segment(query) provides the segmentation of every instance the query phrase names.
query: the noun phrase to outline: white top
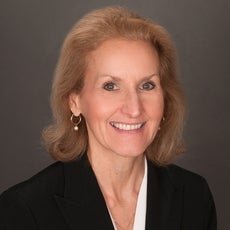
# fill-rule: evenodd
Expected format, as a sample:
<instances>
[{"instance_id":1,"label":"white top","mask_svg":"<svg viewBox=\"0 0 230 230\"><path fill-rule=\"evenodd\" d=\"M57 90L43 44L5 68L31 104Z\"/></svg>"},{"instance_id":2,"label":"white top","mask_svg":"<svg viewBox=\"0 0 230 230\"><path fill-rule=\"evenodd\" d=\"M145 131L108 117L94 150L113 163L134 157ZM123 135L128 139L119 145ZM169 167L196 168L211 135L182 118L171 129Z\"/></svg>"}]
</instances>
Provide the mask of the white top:
<instances>
[{"instance_id":1,"label":"white top","mask_svg":"<svg viewBox=\"0 0 230 230\"><path fill-rule=\"evenodd\" d=\"M133 230L143 230L145 229L146 213L147 195L147 170L148 172L147 165L147 161L145 157L145 161L144 176L141 185L140 190L138 196L136 208L134 221ZM109 210L109 212L110 216L115 230L117 230L116 225L114 221L110 212Z\"/></svg>"}]
</instances>

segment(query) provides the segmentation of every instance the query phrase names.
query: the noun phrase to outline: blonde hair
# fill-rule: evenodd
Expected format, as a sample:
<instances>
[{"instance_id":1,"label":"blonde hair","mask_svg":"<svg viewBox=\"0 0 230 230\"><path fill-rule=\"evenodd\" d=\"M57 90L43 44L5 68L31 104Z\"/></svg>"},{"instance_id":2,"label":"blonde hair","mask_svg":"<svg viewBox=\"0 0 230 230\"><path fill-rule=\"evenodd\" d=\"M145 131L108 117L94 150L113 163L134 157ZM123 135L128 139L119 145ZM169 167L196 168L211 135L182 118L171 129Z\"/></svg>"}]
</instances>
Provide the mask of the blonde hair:
<instances>
[{"instance_id":1,"label":"blonde hair","mask_svg":"<svg viewBox=\"0 0 230 230\"><path fill-rule=\"evenodd\" d=\"M108 39L117 38L123 38L131 40L143 40L148 42L157 50L160 61L160 79L164 94L164 120L161 124L161 129L146 150L146 154L149 159L159 165L165 165L171 162L174 157L183 151L183 143L182 136L185 108L184 103L184 99L178 79L176 53L168 32L164 28L148 19L144 18L137 14L131 11L121 7L108 7L97 10L95 10L87 14L79 21L74 26L67 36L62 47L53 82L51 98L51 103L54 120L53 124L46 128L43 133L43 137L48 150L54 159L62 161L70 161L82 155L87 151L88 141L87 129L84 118L79 126L78 132L74 131L73 126L70 121L71 113L69 106L69 95L73 92L79 93L84 85L84 76L87 66L87 56L101 44Z\"/></svg>"}]
</instances>

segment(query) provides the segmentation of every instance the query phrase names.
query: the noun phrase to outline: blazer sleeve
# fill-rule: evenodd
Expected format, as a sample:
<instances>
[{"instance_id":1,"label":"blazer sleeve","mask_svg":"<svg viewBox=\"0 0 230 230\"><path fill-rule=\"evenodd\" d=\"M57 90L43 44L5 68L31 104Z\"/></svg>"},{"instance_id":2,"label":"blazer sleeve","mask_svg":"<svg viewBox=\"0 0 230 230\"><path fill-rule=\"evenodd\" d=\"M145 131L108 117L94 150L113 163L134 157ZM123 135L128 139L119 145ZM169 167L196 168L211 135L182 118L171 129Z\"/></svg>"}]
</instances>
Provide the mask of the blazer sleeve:
<instances>
[{"instance_id":1,"label":"blazer sleeve","mask_svg":"<svg viewBox=\"0 0 230 230\"><path fill-rule=\"evenodd\" d=\"M22 229L37 230L36 225L32 213L26 203L20 195L14 190L9 190L5 192L0 196L0 229L3 230L15 230Z\"/></svg>"},{"instance_id":2,"label":"blazer sleeve","mask_svg":"<svg viewBox=\"0 0 230 230\"><path fill-rule=\"evenodd\" d=\"M217 228L217 221L216 210L214 200L208 185L205 179L204 180L204 191L205 209L205 228L203 229L208 230L216 230Z\"/></svg>"}]
</instances>

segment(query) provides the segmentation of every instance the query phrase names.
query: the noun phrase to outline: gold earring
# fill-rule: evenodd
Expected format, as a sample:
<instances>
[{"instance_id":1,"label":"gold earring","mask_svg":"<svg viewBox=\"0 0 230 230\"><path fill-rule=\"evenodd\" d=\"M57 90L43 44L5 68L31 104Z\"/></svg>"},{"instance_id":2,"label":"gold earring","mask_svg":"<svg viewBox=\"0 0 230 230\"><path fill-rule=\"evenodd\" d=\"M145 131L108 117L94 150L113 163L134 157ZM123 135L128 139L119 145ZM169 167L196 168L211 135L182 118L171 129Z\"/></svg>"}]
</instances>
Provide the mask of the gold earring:
<instances>
[{"instance_id":1,"label":"gold earring","mask_svg":"<svg viewBox=\"0 0 230 230\"><path fill-rule=\"evenodd\" d=\"M163 123L165 121L165 117L163 115L162 120ZM158 131L161 130L161 126L159 124Z\"/></svg>"},{"instance_id":2,"label":"gold earring","mask_svg":"<svg viewBox=\"0 0 230 230\"><path fill-rule=\"evenodd\" d=\"M78 129L78 126L79 125L81 121L81 117L80 113L79 116L74 116L74 114L72 114L70 119L73 124L74 124L74 129L73 127L74 131L78 131L79 127Z\"/></svg>"}]
</instances>

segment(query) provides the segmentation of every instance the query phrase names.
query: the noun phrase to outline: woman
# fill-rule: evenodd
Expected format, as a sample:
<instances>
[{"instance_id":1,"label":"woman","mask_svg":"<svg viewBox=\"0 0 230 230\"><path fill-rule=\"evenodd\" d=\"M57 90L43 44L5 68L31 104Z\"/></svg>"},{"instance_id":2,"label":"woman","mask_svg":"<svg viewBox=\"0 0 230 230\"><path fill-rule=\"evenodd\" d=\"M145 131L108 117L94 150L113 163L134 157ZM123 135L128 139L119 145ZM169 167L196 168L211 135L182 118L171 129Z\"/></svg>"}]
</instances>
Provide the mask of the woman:
<instances>
[{"instance_id":1,"label":"woman","mask_svg":"<svg viewBox=\"0 0 230 230\"><path fill-rule=\"evenodd\" d=\"M2 194L0 202L0 229L48 229L62 230L67 229L112 229L123 230L136 229L205 230L216 229L216 221L215 206L208 185L202 177L170 164L176 155L183 151L182 134L184 114L184 104L182 92L178 81L174 47L167 32L160 26L151 21L121 7L109 7L88 13L71 30L64 43L57 67L52 90L52 106L54 117L54 123L44 131L44 139L49 153L58 161L27 181L15 186Z\"/></svg>"}]
</instances>

